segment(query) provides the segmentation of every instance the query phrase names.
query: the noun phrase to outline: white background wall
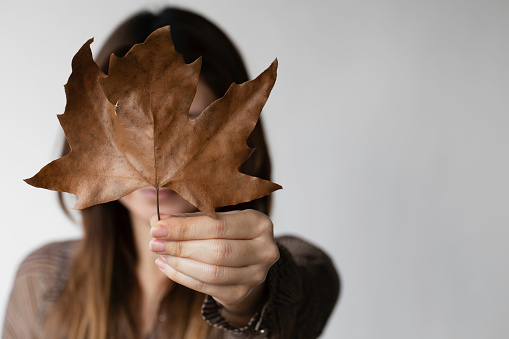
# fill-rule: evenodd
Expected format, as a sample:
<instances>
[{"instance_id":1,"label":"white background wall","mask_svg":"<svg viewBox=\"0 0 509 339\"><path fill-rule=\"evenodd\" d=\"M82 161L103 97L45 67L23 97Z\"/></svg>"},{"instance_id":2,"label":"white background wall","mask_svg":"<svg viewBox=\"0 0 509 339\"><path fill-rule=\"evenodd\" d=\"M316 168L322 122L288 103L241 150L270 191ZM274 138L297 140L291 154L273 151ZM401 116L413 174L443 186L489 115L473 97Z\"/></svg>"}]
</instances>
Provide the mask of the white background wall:
<instances>
[{"instance_id":1,"label":"white background wall","mask_svg":"<svg viewBox=\"0 0 509 339\"><path fill-rule=\"evenodd\" d=\"M330 253L341 273L344 289L323 338L505 338L509 332L509 179L509 1L478 0L402 1L393 0L281 1L180 1L172 2L203 13L226 30L244 54L252 77L265 69L276 56L279 60L279 79L264 112L275 167L274 180L285 187L276 193L273 219L278 233L294 233L311 240ZM79 236L79 227L69 223L57 207L56 193L34 188L22 182L59 154L61 131L55 115L63 112L65 103L64 86L69 75L71 57L88 38L95 36L94 51L104 42L106 36L123 18L142 8L159 9L166 1L134 1L2 0L0 7L0 126L1 170L0 257L2 276L0 283L0 315L2 319L17 265L31 251L49 241Z\"/></svg>"}]
</instances>

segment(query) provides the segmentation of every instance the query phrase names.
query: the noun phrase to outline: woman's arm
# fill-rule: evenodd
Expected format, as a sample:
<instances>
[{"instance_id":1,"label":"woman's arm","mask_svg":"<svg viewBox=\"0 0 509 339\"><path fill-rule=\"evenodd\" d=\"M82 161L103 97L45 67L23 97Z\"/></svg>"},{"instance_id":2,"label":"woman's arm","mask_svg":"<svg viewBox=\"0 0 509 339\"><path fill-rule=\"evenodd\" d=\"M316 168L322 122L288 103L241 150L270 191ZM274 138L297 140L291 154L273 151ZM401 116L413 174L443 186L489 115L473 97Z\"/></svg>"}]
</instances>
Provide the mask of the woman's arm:
<instances>
[{"instance_id":1,"label":"woman's arm","mask_svg":"<svg viewBox=\"0 0 509 339\"><path fill-rule=\"evenodd\" d=\"M269 270L267 281L269 293L268 300L262 310L251 319L250 325L240 330L244 334L243 338L300 338L304 339L315 338L321 334L328 318L333 309L339 295L340 287L340 280L332 261L323 251L301 239L291 236L286 236L276 239L280 252L281 259ZM229 324L220 314L219 308L212 298L206 298L203 315L210 324L229 331L220 338L239 338L228 334L239 330Z\"/></svg>"},{"instance_id":2,"label":"woman's arm","mask_svg":"<svg viewBox=\"0 0 509 339\"><path fill-rule=\"evenodd\" d=\"M330 258L320 249L301 239L290 236L278 238L278 245L280 249L281 259L273 268L268 278L271 294L269 304L261 326L267 326L274 338L315 338L320 335L338 299L340 290L340 282L338 274Z\"/></svg>"},{"instance_id":3,"label":"woman's arm","mask_svg":"<svg viewBox=\"0 0 509 339\"><path fill-rule=\"evenodd\" d=\"M209 295L204 305L203 314L208 321L215 326L231 332L242 332L245 338L271 335L276 338L314 338L321 332L338 296L339 290L339 279L331 261L326 254L317 248L297 238L283 237L275 244L270 220L264 215L255 211L240 211L220 214L218 220L201 215L192 215L167 217L159 222L152 220L152 235L159 239L151 241L151 250L164 256L157 262L163 272L171 279L190 288ZM280 255L278 262L272 266Z\"/></svg>"},{"instance_id":4,"label":"woman's arm","mask_svg":"<svg viewBox=\"0 0 509 339\"><path fill-rule=\"evenodd\" d=\"M252 316L265 302L268 296L265 282L268 270L280 257L274 238L271 220L262 213L252 210L218 213L218 219L199 214L167 216L158 221L153 220L151 234L155 239L151 241L150 248L161 256L157 263L162 271L173 281L205 294L211 295L221 307L221 312L233 326L241 327L247 325Z\"/></svg>"}]
</instances>

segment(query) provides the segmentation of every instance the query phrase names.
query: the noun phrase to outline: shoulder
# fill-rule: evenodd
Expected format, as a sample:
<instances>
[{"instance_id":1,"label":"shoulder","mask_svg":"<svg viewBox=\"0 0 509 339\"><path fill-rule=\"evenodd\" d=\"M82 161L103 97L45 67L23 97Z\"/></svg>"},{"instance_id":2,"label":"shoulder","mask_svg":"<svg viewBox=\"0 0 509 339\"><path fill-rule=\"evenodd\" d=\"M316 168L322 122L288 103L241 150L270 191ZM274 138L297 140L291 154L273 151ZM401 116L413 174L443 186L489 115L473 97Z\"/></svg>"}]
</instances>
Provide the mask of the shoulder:
<instances>
[{"instance_id":1,"label":"shoulder","mask_svg":"<svg viewBox=\"0 0 509 339\"><path fill-rule=\"evenodd\" d=\"M276 239L280 252L279 268L282 272L286 272L286 276L295 279L295 277L300 277L300 281L304 290L311 289L322 292L327 289L328 293L327 298L333 299L334 301L338 299L341 285L340 277L336 268L330 256L317 246L305 240L298 237L286 235L286 236L277 237Z\"/></svg>"},{"instance_id":2,"label":"shoulder","mask_svg":"<svg viewBox=\"0 0 509 339\"><path fill-rule=\"evenodd\" d=\"M321 249L317 246L301 238L294 236L288 235L276 237L276 241L280 249L283 248L288 251L292 258L295 263L300 266L314 264L325 264L329 266L334 266L328 254L327 254Z\"/></svg>"},{"instance_id":3,"label":"shoulder","mask_svg":"<svg viewBox=\"0 0 509 339\"><path fill-rule=\"evenodd\" d=\"M25 279L29 277L36 277L41 284L47 284L57 276L60 276L67 271L71 258L75 252L79 243L78 239L69 241L55 242L47 244L37 249L31 253L23 260L18 269L16 276L17 281Z\"/></svg>"},{"instance_id":4,"label":"shoulder","mask_svg":"<svg viewBox=\"0 0 509 339\"><path fill-rule=\"evenodd\" d=\"M19 266L11 293L6 311L2 338L40 338L39 334L42 327L42 322L47 311L58 295L66 280L68 273L70 261L77 248L79 241L64 241L51 243L39 248L28 255Z\"/></svg>"},{"instance_id":5,"label":"shoulder","mask_svg":"<svg viewBox=\"0 0 509 339\"><path fill-rule=\"evenodd\" d=\"M63 261L68 261L75 251L79 242L78 240L68 240L70 241L54 242L50 243L43 246L30 253L22 262L18 271L18 275L21 275L36 271L43 271L46 269L52 269L57 264Z\"/></svg>"}]
</instances>

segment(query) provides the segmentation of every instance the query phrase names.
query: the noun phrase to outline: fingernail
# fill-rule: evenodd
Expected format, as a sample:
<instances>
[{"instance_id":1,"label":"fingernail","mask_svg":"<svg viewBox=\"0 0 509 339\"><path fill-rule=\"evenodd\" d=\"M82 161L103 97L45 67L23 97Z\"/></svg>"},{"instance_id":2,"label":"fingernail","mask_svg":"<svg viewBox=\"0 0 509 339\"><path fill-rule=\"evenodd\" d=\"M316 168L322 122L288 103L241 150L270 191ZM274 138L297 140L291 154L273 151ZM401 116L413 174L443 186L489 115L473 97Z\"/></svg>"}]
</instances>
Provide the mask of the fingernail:
<instances>
[{"instance_id":1,"label":"fingernail","mask_svg":"<svg viewBox=\"0 0 509 339\"><path fill-rule=\"evenodd\" d=\"M168 236L169 235L169 231L167 227L161 226L159 227L152 227L150 231L150 235L155 238L163 238Z\"/></svg>"},{"instance_id":2,"label":"fingernail","mask_svg":"<svg viewBox=\"0 0 509 339\"><path fill-rule=\"evenodd\" d=\"M161 269L164 269L166 266L166 264L162 259L158 258L155 261L156 265Z\"/></svg>"},{"instance_id":3,"label":"fingernail","mask_svg":"<svg viewBox=\"0 0 509 339\"><path fill-rule=\"evenodd\" d=\"M161 241L156 239L152 239L149 244L149 249L154 252L165 252L166 248L166 247L165 243Z\"/></svg>"}]
</instances>

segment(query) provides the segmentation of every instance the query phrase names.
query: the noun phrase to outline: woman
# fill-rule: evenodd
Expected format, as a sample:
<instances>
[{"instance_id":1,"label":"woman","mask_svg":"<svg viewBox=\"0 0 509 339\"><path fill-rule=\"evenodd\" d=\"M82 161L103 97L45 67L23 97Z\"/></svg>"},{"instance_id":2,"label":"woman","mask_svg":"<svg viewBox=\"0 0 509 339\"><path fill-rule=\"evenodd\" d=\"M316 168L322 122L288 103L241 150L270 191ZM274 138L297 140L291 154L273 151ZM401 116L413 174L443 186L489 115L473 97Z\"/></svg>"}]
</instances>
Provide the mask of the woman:
<instances>
[{"instance_id":1,"label":"woman","mask_svg":"<svg viewBox=\"0 0 509 339\"><path fill-rule=\"evenodd\" d=\"M296 238L286 237L275 240L269 217L270 195L249 203L220 209L219 218L213 219L196 212L196 208L171 190L160 190L161 220L155 218L155 189L144 188L113 202L94 206L82 211L84 230L83 240L49 244L31 254L20 266L7 311L3 338L71 338L76 339L131 338L314 338L320 334L338 296L339 279L330 260L322 251ZM232 82L241 83L249 80L245 68L238 52L226 36L214 25L198 15L178 9L167 9L157 14L141 13L124 22L109 38L97 57L97 62L106 74L110 53L122 56L135 44L143 42L149 34L159 27L169 25L176 49L188 63L202 55L203 62L196 95L189 114L195 117L212 102L224 94ZM270 180L270 162L261 124L257 124L248 142L256 150L241 168L244 173ZM66 143L63 154L70 152Z\"/></svg>"}]
</instances>

